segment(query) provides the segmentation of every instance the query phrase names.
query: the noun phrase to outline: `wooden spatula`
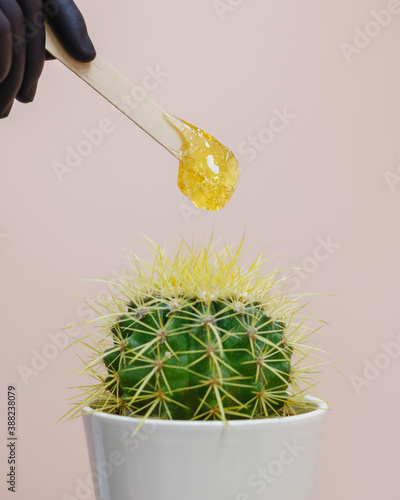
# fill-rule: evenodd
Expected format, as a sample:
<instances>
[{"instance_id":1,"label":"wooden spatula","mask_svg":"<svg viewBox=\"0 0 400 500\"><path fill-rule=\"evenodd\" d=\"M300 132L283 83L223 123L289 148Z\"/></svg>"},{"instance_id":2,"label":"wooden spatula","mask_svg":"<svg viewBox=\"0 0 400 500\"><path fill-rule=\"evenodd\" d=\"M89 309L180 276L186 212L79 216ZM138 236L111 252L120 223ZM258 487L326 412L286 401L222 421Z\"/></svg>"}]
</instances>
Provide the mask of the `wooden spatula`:
<instances>
[{"instance_id":1,"label":"wooden spatula","mask_svg":"<svg viewBox=\"0 0 400 500\"><path fill-rule=\"evenodd\" d=\"M152 137L178 159L180 160L181 138L177 130L171 126L171 121L175 124L175 119L168 114L168 122L165 118L166 114L160 106L143 93L144 92L130 82L111 65L98 55L91 63L81 63L72 58L64 49L50 27L46 24L46 47L47 51L83 80ZM180 121L176 119L176 125L178 129Z\"/></svg>"}]
</instances>

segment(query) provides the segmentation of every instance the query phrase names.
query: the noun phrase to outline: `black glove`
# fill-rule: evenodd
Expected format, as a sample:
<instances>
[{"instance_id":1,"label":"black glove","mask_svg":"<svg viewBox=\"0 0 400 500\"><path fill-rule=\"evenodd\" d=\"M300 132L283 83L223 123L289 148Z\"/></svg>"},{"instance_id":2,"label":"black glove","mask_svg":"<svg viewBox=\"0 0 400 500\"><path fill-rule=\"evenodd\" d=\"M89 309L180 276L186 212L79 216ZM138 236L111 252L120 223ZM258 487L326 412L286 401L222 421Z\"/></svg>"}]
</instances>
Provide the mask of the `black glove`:
<instances>
[{"instance_id":1,"label":"black glove","mask_svg":"<svg viewBox=\"0 0 400 500\"><path fill-rule=\"evenodd\" d=\"M95 49L88 35L86 25L82 15L73 0L0 0L0 119L9 116L15 97L18 101L25 103L33 102L38 81L46 58L50 60L51 56L46 57L44 21L47 21L68 53L77 60L83 62L88 62L94 59L96 55Z\"/></svg>"}]
</instances>

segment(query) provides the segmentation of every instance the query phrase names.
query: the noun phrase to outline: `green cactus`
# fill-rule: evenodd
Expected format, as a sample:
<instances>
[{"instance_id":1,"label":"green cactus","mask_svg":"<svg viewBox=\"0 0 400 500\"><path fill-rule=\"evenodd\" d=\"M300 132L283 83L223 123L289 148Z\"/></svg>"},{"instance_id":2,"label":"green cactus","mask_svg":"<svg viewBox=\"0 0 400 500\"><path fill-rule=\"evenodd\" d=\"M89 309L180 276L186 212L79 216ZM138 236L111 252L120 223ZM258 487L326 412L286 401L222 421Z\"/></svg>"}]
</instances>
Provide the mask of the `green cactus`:
<instances>
[{"instance_id":1,"label":"green cactus","mask_svg":"<svg viewBox=\"0 0 400 500\"><path fill-rule=\"evenodd\" d=\"M87 391L84 403L91 403L92 409L127 415L181 420L208 419L228 420L271 417L306 410L306 405L299 382L313 371L309 366L301 367L300 360L311 354L312 346L304 344L310 333L303 316L296 321L297 313L303 307L296 301L290 300L284 290L286 281L281 278L279 270L268 273L263 272L265 260L260 255L246 271L241 266L242 249L234 252L229 246L218 252L211 244L201 244L196 250L183 242L172 261L158 246L153 245L154 262L144 262L132 254L133 268L110 283L116 291L107 299L98 299L108 313L100 316L102 327L92 347L95 353L94 360L86 362L84 370L95 376L101 382Z\"/></svg>"}]
</instances>

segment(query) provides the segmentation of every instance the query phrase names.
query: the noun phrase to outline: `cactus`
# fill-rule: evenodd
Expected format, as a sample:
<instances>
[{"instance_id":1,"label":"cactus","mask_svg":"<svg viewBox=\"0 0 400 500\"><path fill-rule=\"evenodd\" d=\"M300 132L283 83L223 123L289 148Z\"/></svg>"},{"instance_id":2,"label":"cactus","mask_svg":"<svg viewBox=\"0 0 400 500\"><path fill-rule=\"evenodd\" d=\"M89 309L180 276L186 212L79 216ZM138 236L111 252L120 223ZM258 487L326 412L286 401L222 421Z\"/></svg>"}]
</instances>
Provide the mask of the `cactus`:
<instances>
[{"instance_id":1,"label":"cactus","mask_svg":"<svg viewBox=\"0 0 400 500\"><path fill-rule=\"evenodd\" d=\"M194 247L182 242L172 260L158 245L152 244L154 261L143 261L131 253L131 268L107 284L113 290L108 298L98 297L97 303L102 306L104 314L99 311L100 331L93 334L94 342L90 346L86 339L82 344L93 351L93 359L86 361L82 372L95 376L99 383L86 389L83 403L91 404L92 409L125 415L183 420L223 420L262 418L289 415L307 409L302 385L309 385L313 367L303 361L312 359L313 347L307 343L312 328L300 313L303 306L286 293L287 279L282 278L280 269L264 272L266 261L262 253L246 270L241 265L243 254L242 243L235 252L229 245L218 251L211 241Z\"/></svg>"}]
</instances>

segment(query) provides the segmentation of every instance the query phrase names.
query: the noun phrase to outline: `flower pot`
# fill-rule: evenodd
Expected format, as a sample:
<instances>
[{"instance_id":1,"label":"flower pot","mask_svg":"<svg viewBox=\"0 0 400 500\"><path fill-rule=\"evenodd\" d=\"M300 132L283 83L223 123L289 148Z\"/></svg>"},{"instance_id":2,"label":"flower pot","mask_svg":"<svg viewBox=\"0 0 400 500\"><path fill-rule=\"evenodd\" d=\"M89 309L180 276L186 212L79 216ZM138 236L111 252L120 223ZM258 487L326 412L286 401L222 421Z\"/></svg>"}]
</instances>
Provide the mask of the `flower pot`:
<instances>
[{"instance_id":1,"label":"flower pot","mask_svg":"<svg viewBox=\"0 0 400 500\"><path fill-rule=\"evenodd\" d=\"M318 459L327 409L327 405L316 398L308 397L316 409L300 415L268 419L231 421L227 426L218 421L175 421L150 419L145 422L136 434L131 436L141 421L137 418L117 416L99 412L89 413L90 408L83 408L83 417L92 471L92 478L97 500L311 500L317 471Z\"/></svg>"}]
</instances>

